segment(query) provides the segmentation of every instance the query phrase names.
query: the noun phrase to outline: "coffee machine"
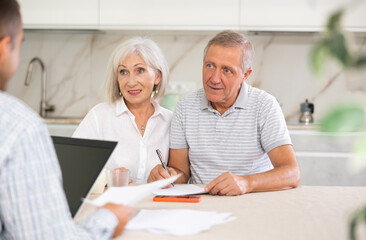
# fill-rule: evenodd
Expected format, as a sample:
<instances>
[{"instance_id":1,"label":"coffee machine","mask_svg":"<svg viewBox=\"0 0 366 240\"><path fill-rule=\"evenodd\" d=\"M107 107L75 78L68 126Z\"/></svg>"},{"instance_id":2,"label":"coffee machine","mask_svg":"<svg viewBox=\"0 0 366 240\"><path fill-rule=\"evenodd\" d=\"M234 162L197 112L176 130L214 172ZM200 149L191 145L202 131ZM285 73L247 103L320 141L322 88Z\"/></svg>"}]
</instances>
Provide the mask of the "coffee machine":
<instances>
[{"instance_id":1,"label":"coffee machine","mask_svg":"<svg viewBox=\"0 0 366 240\"><path fill-rule=\"evenodd\" d=\"M314 104L307 101L309 100L307 98L306 101L300 105L301 113L299 120L300 123L309 124L309 123L313 123L314 121L312 114L314 113Z\"/></svg>"}]
</instances>

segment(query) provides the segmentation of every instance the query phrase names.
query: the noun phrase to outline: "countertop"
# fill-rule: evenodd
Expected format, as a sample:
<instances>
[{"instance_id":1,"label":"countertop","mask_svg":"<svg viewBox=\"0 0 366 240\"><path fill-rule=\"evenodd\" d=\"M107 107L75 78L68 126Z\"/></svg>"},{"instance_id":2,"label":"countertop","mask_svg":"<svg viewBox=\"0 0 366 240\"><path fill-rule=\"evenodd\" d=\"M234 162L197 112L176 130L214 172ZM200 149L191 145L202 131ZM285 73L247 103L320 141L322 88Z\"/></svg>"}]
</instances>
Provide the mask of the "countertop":
<instances>
[{"instance_id":1,"label":"countertop","mask_svg":"<svg viewBox=\"0 0 366 240\"><path fill-rule=\"evenodd\" d=\"M43 118L43 119L46 124L74 124L78 125L83 119L84 118L72 117L64 117L66 118L60 117L52 117L48 118ZM287 125L289 130L316 130L319 128L319 124L305 124L297 123L289 122L291 123L287 123Z\"/></svg>"},{"instance_id":2,"label":"countertop","mask_svg":"<svg viewBox=\"0 0 366 240\"><path fill-rule=\"evenodd\" d=\"M47 124L77 124L78 126L83 119L84 118L80 118L74 117L76 118L70 117L57 117L53 118L52 117L48 118L43 118L44 122Z\"/></svg>"}]
</instances>

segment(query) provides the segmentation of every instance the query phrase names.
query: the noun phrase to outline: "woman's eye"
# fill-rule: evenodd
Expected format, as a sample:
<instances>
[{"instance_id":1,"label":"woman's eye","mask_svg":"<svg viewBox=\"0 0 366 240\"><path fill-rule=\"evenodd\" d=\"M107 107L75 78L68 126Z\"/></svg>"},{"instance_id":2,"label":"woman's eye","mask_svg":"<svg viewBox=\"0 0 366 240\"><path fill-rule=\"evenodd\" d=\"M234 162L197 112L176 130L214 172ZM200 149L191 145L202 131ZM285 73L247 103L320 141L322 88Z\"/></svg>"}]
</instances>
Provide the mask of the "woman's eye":
<instances>
[{"instance_id":1,"label":"woman's eye","mask_svg":"<svg viewBox=\"0 0 366 240\"><path fill-rule=\"evenodd\" d=\"M145 70L146 69L140 68L138 69L138 73L143 73Z\"/></svg>"},{"instance_id":2,"label":"woman's eye","mask_svg":"<svg viewBox=\"0 0 366 240\"><path fill-rule=\"evenodd\" d=\"M128 72L124 70L120 70L119 74L120 72L120 75L126 75L127 73Z\"/></svg>"}]
</instances>

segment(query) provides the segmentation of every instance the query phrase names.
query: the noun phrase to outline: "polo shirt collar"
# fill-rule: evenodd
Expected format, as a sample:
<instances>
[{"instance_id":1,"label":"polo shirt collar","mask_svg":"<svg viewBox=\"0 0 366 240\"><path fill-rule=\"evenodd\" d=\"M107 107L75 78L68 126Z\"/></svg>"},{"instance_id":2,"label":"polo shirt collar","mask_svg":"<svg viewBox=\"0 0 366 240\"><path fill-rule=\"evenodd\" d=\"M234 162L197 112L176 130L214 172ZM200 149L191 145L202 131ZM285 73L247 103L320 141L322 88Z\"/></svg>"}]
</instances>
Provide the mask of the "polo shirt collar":
<instances>
[{"instance_id":1,"label":"polo shirt collar","mask_svg":"<svg viewBox=\"0 0 366 240\"><path fill-rule=\"evenodd\" d=\"M236 100L231 108L235 108L244 109L248 101L249 97L248 98L249 92L249 85L244 82L241 87L239 93L239 94ZM201 100L201 110L209 109L212 108L212 107L209 101L206 96L205 92L203 91L202 97Z\"/></svg>"},{"instance_id":2,"label":"polo shirt collar","mask_svg":"<svg viewBox=\"0 0 366 240\"><path fill-rule=\"evenodd\" d=\"M203 93L201 99L201 110L203 110L208 109L211 105L208 99L207 99L205 91L202 89Z\"/></svg>"},{"instance_id":3,"label":"polo shirt collar","mask_svg":"<svg viewBox=\"0 0 366 240\"><path fill-rule=\"evenodd\" d=\"M249 85L244 82L241 87L239 94L234 104L233 105L234 108L244 109L248 101L249 97Z\"/></svg>"}]
</instances>

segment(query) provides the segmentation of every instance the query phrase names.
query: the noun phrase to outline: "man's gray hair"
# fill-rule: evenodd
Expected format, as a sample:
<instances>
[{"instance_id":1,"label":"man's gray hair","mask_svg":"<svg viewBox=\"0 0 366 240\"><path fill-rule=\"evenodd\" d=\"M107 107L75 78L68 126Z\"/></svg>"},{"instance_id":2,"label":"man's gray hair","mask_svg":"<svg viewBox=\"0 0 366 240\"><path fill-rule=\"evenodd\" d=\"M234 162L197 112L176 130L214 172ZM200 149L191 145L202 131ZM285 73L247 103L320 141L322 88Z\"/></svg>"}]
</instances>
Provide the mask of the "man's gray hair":
<instances>
[{"instance_id":1,"label":"man's gray hair","mask_svg":"<svg viewBox=\"0 0 366 240\"><path fill-rule=\"evenodd\" d=\"M153 95L153 98L156 99L163 97L168 83L169 73L169 68L165 58L161 50L153 40L146 38L137 37L125 41L115 48L109 60L107 69L106 73L105 86L105 94L108 102L113 103L121 98L120 91L117 79L117 74L118 67L125 59L129 54L134 53L138 54L145 62L147 66L152 68L156 75L160 75L161 79L159 84L153 88L158 93Z\"/></svg>"},{"instance_id":2,"label":"man's gray hair","mask_svg":"<svg viewBox=\"0 0 366 240\"><path fill-rule=\"evenodd\" d=\"M226 30L219 33L210 40L205 48L204 53L204 59L210 46L215 45L217 45L225 47L237 47L241 49L242 53L242 62L241 66L244 74L247 70L252 68L252 64L254 57L254 48L253 46L247 37L242 34L230 30Z\"/></svg>"}]
</instances>

